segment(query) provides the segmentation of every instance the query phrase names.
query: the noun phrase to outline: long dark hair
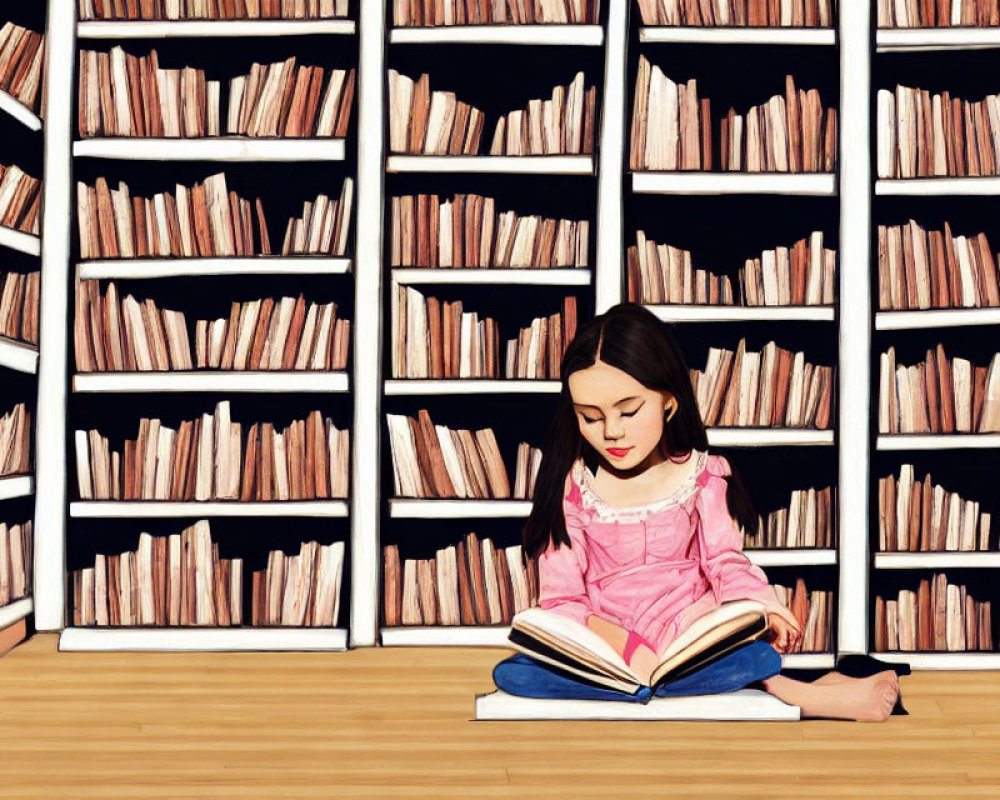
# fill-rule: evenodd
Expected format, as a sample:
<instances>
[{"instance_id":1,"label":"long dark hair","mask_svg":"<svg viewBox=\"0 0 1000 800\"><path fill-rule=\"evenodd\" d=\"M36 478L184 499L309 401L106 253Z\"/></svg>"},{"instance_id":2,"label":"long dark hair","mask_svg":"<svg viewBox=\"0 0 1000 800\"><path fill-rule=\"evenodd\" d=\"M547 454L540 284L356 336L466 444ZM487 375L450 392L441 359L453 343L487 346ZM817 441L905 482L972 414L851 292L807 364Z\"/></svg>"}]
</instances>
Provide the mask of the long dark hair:
<instances>
[{"instance_id":1,"label":"long dark hair","mask_svg":"<svg viewBox=\"0 0 1000 800\"><path fill-rule=\"evenodd\" d=\"M676 398L678 406L671 418L665 421L663 437L660 444L666 457L683 462L693 450L708 450L708 441L685 361L668 324L662 322L651 312L638 304L622 303L582 325L564 353L560 369L562 385L556 411L543 446L543 455L535 485L532 508L524 528L524 553L530 557L537 557L550 545L570 545L562 508L566 477L575 461L582 456L586 465L595 472L601 457L582 437L576 418L567 380L574 372L593 366L598 359L626 373L648 388L668 392ZM727 480L727 504L732 517L748 531L756 531L757 515L735 471Z\"/></svg>"}]
</instances>

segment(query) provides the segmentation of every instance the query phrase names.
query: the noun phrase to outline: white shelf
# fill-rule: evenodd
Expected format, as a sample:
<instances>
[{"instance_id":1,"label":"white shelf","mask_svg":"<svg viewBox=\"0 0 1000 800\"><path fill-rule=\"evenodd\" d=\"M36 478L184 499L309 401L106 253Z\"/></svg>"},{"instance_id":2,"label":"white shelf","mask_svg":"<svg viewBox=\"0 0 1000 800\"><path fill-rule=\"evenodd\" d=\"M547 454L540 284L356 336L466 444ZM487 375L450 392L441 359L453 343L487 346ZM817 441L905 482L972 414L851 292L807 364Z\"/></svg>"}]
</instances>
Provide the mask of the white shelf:
<instances>
[{"instance_id":1,"label":"white shelf","mask_svg":"<svg viewBox=\"0 0 1000 800\"><path fill-rule=\"evenodd\" d=\"M802 320L813 321L833 321L835 317L835 308L828 306L766 306L752 307L717 305L646 304L645 306L661 320L669 322L702 322Z\"/></svg>"},{"instance_id":2,"label":"white shelf","mask_svg":"<svg viewBox=\"0 0 1000 800\"><path fill-rule=\"evenodd\" d=\"M284 256L177 258L111 259L81 262L78 266L80 279L146 279L188 276L228 276L270 274L278 275L343 274L351 271L351 258L295 256Z\"/></svg>"},{"instance_id":3,"label":"white shelf","mask_svg":"<svg viewBox=\"0 0 1000 800\"><path fill-rule=\"evenodd\" d=\"M0 477L0 500L24 497L34 494L34 477L29 475L19 475L17 476Z\"/></svg>"},{"instance_id":4,"label":"white shelf","mask_svg":"<svg viewBox=\"0 0 1000 800\"><path fill-rule=\"evenodd\" d=\"M716 446L766 446L803 445L834 445L834 432L830 430L790 429L771 428L707 428L709 444Z\"/></svg>"},{"instance_id":5,"label":"white shelf","mask_svg":"<svg viewBox=\"0 0 1000 800\"><path fill-rule=\"evenodd\" d=\"M332 651L346 650L346 630L339 628L208 628L191 626L183 628L78 628L68 627L63 631L59 641L59 651Z\"/></svg>"},{"instance_id":6,"label":"white shelf","mask_svg":"<svg viewBox=\"0 0 1000 800\"><path fill-rule=\"evenodd\" d=\"M836 31L828 28L754 27L714 27L652 26L639 28L639 43L696 43L700 44L817 45L832 46L836 44Z\"/></svg>"},{"instance_id":7,"label":"white shelf","mask_svg":"<svg viewBox=\"0 0 1000 800\"><path fill-rule=\"evenodd\" d=\"M808 669L812 668L827 669L833 668L836 664L836 659L833 653L795 653L791 654L782 655L782 666L789 668L797 668Z\"/></svg>"},{"instance_id":8,"label":"white shelf","mask_svg":"<svg viewBox=\"0 0 1000 800\"><path fill-rule=\"evenodd\" d=\"M446 44L450 43L483 44L550 45L601 46L604 41L603 28L599 25L541 24L478 25L415 27L395 27L390 32L390 44Z\"/></svg>"},{"instance_id":9,"label":"white shelf","mask_svg":"<svg viewBox=\"0 0 1000 800\"><path fill-rule=\"evenodd\" d=\"M925 552L879 552L875 554L874 565L876 569L940 569L952 567L969 568L1000 568L1000 553L983 551L949 552Z\"/></svg>"},{"instance_id":10,"label":"white shelf","mask_svg":"<svg viewBox=\"0 0 1000 800\"><path fill-rule=\"evenodd\" d=\"M504 518L527 518L533 503L529 500L422 499L412 498L389 498L390 518L427 519Z\"/></svg>"},{"instance_id":11,"label":"white shelf","mask_svg":"<svg viewBox=\"0 0 1000 800\"><path fill-rule=\"evenodd\" d=\"M559 393L561 389L561 381L549 380L504 379L500 380L483 379L394 379L385 381L385 394L389 396L412 395L437 395L499 393Z\"/></svg>"},{"instance_id":12,"label":"white shelf","mask_svg":"<svg viewBox=\"0 0 1000 800\"><path fill-rule=\"evenodd\" d=\"M744 554L757 566L793 566L816 565L833 565L837 563L837 552L833 549L803 548L793 549L743 549Z\"/></svg>"},{"instance_id":13,"label":"white shelf","mask_svg":"<svg viewBox=\"0 0 1000 800\"><path fill-rule=\"evenodd\" d=\"M632 173L632 192L639 194L754 194L813 195L836 196L836 175L829 173L805 173L799 174L777 173L755 173L692 171L671 172L638 171Z\"/></svg>"},{"instance_id":14,"label":"white shelf","mask_svg":"<svg viewBox=\"0 0 1000 800\"><path fill-rule=\"evenodd\" d=\"M381 642L384 646L479 646L512 648L508 638L510 626L497 627L453 626L401 626L380 628Z\"/></svg>"},{"instance_id":15,"label":"white shelf","mask_svg":"<svg viewBox=\"0 0 1000 800\"><path fill-rule=\"evenodd\" d=\"M341 393L349 391L348 378L346 372L230 371L206 371L189 372L173 371L138 372L78 373L73 376L73 391L83 393L160 392L256 392L273 393L304 392Z\"/></svg>"},{"instance_id":16,"label":"white shelf","mask_svg":"<svg viewBox=\"0 0 1000 800\"><path fill-rule=\"evenodd\" d=\"M885 451L896 450L926 450L977 448L1000 448L1000 434L995 433L977 434L954 433L956 434L882 434L878 436L876 449Z\"/></svg>"},{"instance_id":17,"label":"white shelf","mask_svg":"<svg viewBox=\"0 0 1000 800\"><path fill-rule=\"evenodd\" d=\"M933 196L956 195L994 195L1000 193L1000 177L990 176L980 177L953 177L890 179L878 179L875 184L875 195L880 196Z\"/></svg>"},{"instance_id":18,"label":"white shelf","mask_svg":"<svg viewBox=\"0 0 1000 800\"><path fill-rule=\"evenodd\" d=\"M29 109L19 101L5 91L0 90L0 109L26 126L33 131L37 131L41 130L42 124L40 117Z\"/></svg>"},{"instance_id":19,"label":"white shelf","mask_svg":"<svg viewBox=\"0 0 1000 800\"><path fill-rule=\"evenodd\" d=\"M85 139L73 142L73 156L133 160L178 161L190 162L197 161L258 162L265 161L284 162L343 161L345 156L345 143L343 139L290 138L262 138L258 139L243 137L177 138L118 137Z\"/></svg>"},{"instance_id":20,"label":"white shelf","mask_svg":"<svg viewBox=\"0 0 1000 800\"><path fill-rule=\"evenodd\" d=\"M10 228L0 226L0 245L21 252L31 255L37 256L41 254L40 237L35 234L27 233Z\"/></svg>"},{"instance_id":21,"label":"white shelf","mask_svg":"<svg viewBox=\"0 0 1000 800\"><path fill-rule=\"evenodd\" d=\"M938 309L895 311L882 311L875 314L875 326L877 330L915 329L1000 324L1000 308L982 308Z\"/></svg>"},{"instance_id":22,"label":"white shelf","mask_svg":"<svg viewBox=\"0 0 1000 800\"><path fill-rule=\"evenodd\" d=\"M33 374L37 372L38 350L35 346L22 342L0 337L0 367L4 367L18 371Z\"/></svg>"},{"instance_id":23,"label":"white shelf","mask_svg":"<svg viewBox=\"0 0 1000 800\"><path fill-rule=\"evenodd\" d=\"M437 284L485 284L565 285L589 285L591 281L591 271L587 268L527 268L519 269L497 268L480 269L462 268L393 268L391 272L391 279L396 283L404 285Z\"/></svg>"},{"instance_id":24,"label":"white shelf","mask_svg":"<svg viewBox=\"0 0 1000 800\"><path fill-rule=\"evenodd\" d=\"M186 517L291 517L344 518L348 516L347 502L342 500L310 500L306 501L241 502L237 501L79 501L70 503L70 516L74 518L163 518Z\"/></svg>"},{"instance_id":25,"label":"white shelf","mask_svg":"<svg viewBox=\"0 0 1000 800\"><path fill-rule=\"evenodd\" d=\"M974 49L992 47L1000 47L1000 29L993 27L951 27L947 28L916 28L876 29L876 52L897 52L951 49Z\"/></svg>"},{"instance_id":26,"label":"white shelf","mask_svg":"<svg viewBox=\"0 0 1000 800\"><path fill-rule=\"evenodd\" d=\"M31 614L33 610L33 602L31 596L14 601L7 605L0 607L0 629L4 628L17 622L25 618Z\"/></svg>"},{"instance_id":27,"label":"white shelf","mask_svg":"<svg viewBox=\"0 0 1000 800\"><path fill-rule=\"evenodd\" d=\"M77 23L77 37L82 39L101 38L111 39L225 37L313 35L317 34L352 35L356 30L355 21L342 19L322 20L216 20L114 21L83 21Z\"/></svg>"},{"instance_id":28,"label":"white shelf","mask_svg":"<svg viewBox=\"0 0 1000 800\"><path fill-rule=\"evenodd\" d=\"M435 156L431 155L391 155L387 157L386 173L477 173L575 175L594 175L594 158L589 155L515 156L461 155Z\"/></svg>"},{"instance_id":29,"label":"white shelf","mask_svg":"<svg viewBox=\"0 0 1000 800\"><path fill-rule=\"evenodd\" d=\"M908 663L913 669L944 670L1000 670L1000 653L992 652L901 652L897 651L887 652L872 651L871 655L883 661Z\"/></svg>"}]
</instances>

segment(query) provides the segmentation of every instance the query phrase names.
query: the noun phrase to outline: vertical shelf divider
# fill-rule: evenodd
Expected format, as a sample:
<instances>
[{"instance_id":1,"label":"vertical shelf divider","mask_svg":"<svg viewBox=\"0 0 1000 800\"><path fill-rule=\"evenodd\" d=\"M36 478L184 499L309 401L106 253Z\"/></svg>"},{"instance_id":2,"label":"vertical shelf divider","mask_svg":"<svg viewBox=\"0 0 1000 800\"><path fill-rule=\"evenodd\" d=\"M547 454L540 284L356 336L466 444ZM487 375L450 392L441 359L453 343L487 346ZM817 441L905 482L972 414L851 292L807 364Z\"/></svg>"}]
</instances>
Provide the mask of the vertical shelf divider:
<instances>
[{"instance_id":1,"label":"vertical shelf divider","mask_svg":"<svg viewBox=\"0 0 1000 800\"><path fill-rule=\"evenodd\" d=\"M34 584L33 590L36 628L40 631L59 630L65 625L67 468L66 453L67 404L67 326L72 329L68 300L68 275L71 247L71 151L76 12L76 0L48 0L44 83L47 102L43 130L44 165L39 336L40 345L35 445Z\"/></svg>"}]
</instances>

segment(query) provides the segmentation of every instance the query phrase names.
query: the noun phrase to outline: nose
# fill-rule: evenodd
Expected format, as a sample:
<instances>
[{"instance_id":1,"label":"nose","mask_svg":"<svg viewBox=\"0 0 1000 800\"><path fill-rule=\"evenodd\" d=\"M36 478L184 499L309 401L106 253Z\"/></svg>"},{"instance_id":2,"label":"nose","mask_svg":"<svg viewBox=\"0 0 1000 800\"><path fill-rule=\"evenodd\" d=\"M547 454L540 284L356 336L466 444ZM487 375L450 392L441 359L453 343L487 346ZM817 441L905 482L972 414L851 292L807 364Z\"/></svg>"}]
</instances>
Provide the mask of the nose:
<instances>
[{"instance_id":1,"label":"nose","mask_svg":"<svg viewBox=\"0 0 1000 800\"><path fill-rule=\"evenodd\" d=\"M617 420L606 418L604 426L604 436L606 440L616 440L621 438L624 432L621 420Z\"/></svg>"}]
</instances>

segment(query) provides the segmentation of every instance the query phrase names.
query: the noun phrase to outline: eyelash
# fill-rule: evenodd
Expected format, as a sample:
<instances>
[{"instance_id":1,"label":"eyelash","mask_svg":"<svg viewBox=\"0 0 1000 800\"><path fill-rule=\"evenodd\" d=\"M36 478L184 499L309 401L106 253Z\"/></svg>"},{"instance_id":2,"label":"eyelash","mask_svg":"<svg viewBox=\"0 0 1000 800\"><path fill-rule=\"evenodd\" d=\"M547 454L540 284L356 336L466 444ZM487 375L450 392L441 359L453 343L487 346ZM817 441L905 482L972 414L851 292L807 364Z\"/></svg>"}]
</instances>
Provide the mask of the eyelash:
<instances>
[{"instance_id":1,"label":"eyelash","mask_svg":"<svg viewBox=\"0 0 1000 800\"><path fill-rule=\"evenodd\" d=\"M622 412L621 415L623 417L633 417L637 414L639 409L638 408L634 411L630 412ZM600 418L590 418L582 415L585 422L590 423L595 423L600 421Z\"/></svg>"}]
</instances>

